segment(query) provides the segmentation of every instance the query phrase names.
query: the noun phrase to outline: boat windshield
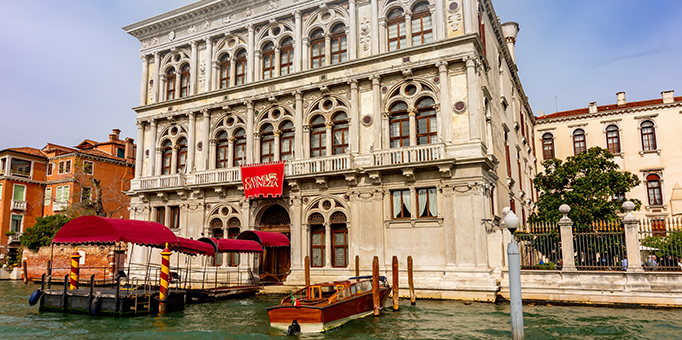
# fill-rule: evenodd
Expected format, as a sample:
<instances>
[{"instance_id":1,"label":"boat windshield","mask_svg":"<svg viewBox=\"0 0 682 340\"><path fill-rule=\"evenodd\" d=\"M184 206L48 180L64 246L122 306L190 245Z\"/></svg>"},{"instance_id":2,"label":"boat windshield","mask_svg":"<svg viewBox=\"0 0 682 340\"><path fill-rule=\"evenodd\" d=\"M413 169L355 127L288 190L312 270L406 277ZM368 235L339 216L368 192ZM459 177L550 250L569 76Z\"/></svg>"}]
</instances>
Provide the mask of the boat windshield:
<instances>
[{"instance_id":1,"label":"boat windshield","mask_svg":"<svg viewBox=\"0 0 682 340\"><path fill-rule=\"evenodd\" d=\"M360 293L372 290L372 285L371 281L362 281L347 287L345 289L341 290L336 294L330 298L330 302L335 302L335 301L344 299Z\"/></svg>"}]
</instances>

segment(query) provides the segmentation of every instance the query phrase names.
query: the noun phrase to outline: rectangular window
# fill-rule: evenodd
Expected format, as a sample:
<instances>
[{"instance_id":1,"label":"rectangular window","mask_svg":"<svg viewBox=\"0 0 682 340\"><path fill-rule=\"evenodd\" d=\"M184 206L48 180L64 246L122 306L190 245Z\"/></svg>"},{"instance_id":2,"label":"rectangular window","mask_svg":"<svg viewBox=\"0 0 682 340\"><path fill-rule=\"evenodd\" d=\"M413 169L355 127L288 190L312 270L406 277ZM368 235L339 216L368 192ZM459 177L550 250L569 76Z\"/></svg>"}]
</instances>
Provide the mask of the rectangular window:
<instances>
[{"instance_id":1,"label":"rectangular window","mask_svg":"<svg viewBox=\"0 0 682 340\"><path fill-rule=\"evenodd\" d=\"M333 260L332 267L348 267L348 256L347 252L348 244L348 231L344 224L339 226L332 226L333 232L332 236L333 246Z\"/></svg>"},{"instance_id":2,"label":"rectangular window","mask_svg":"<svg viewBox=\"0 0 682 340\"><path fill-rule=\"evenodd\" d=\"M125 149L123 148L117 148L117 157L120 158L125 158Z\"/></svg>"},{"instance_id":3,"label":"rectangular window","mask_svg":"<svg viewBox=\"0 0 682 340\"><path fill-rule=\"evenodd\" d=\"M81 202L87 202L91 201L92 197L92 189L90 188L83 188L81 194Z\"/></svg>"},{"instance_id":4,"label":"rectangular window","mask_svg":"<svg viewBox=\"0 0 682 340\"><path fill-rule=\"evenodd\" d=\"M418 212L420 218L429 217L437 217L438 215L437 207L436 188L424 188L422 189L417 189L419 210Z\"/></svg>"},{"instance_id":5,"label":"rectangular window","mask_svg":"<svg viewBox=\"0 0 682 340\"><path fill-rule=\"evenodd\" d=\"M52 189L53 188L49 187L45 189L44 200L44 205L47 206L51 204L51 199Z\"/></svg>"},{"instance_id":6,"label":"rectangular window","mask_svg":"<svg viewBox=\"0 0 682 340\"><path fill-rule=\"evenodd\" d=\"M0 175L4 175L5 174L6 162L6 158L2 158L1 160L0 158Z\"/></svg>"},{"instance_id":7,"label":"rectangular window","mask_svg":"<svg viewBox=\"0 0 682 340\"><path fill-rule=\"evenodd\" d=\"M158 223L165 224L165 207L157 207L156 210L156 216L155 221Z\"/></svg>"},{"instance_id":8,"label":"rectangular window","mask_svg":"<svg viewBox=\"0 0 682 340\"><path fill-rule=\"evenodd\" d=\"M174 207L170 207L170 217L171 219L169 228L174 229L178 229L179 227L179 207L177 206L172 206Z\"/></svg>"},{"instance_id":9,"label":"rectangular window","mask_svg":"<svg viewBox=\"0 0 682 340\"><path fill-rule=\"evenodd\" d=\"M12 215L11 220L11 224L10 226L11 230L15 232L16 233L20 233L22 230L22 222L23 216L19 215Z\"/></svg>"},{"instance_id":10,"label":"rectangular window","mask_svg":"<svg viewBox=\"0 0 682 340\"><path fill-rule=\"evenodd\" d=\"M89 175L93 175L94 163L90 161L84 161L83 166L83 170L84 174Z\"/></svg>"},{"instance_id":11,"label":"rectangular window","mask_svg":"<svg viewBox=\"0 0 682 340\"><path fill-rule=\"evenodd\" d=\"M31 162L29 161L13 158L11 159L10 174L13 175L25 177L29 177L30 176L31 168Z\"/></svg>"},{"instance_id":12,"label":"rectangular window","mask_svg":"<svg viewBox=\"0 0 682 340\"><path fill-rule=\"evenodd\" d=\"M325 258L325 227L317 225L318 226L311 226L311 267L323 267Z\"/></svg>"},{"instance_id":13,"label":"rectangular window","mask_svg":"<svg viewBox=\"0 0 682 340\"><path fill-rule=\"evenodd\" d=\"M391 192L392 200L392 215L393 219L407 218L411 218L410 197L410 190L397 190Z\"/></svg>"},{"instance_id":14,"label":"rectangular window","mask_svg":"<svg viewBox=\"0 0 682 340\"><path fill-rule=\"evenodd\" d=\"M3 185L4 184L0 183L0 201L2 200L3 196Z\"/></svg>"},{"instance_id":15,"label":"rectangular window","mask_svg":"<svg viewBox=\"0 0 682 340\"><path fill-rule=\"evenodd\" d=\"M52 175L53 171L53 163L49 163L47 167L47 175L50 176Z\"/></svg>"},{"instance_id":16,"label":"rectangular window","mask_svg":"<svg viewBox=\"0 0 682 340\"><path fill-rule=\"evenodd\" d=\"M25 201L25 192L26 186L22 185L18 185L16 183L13 187L13 200L18 201Z\"/></svg>"},{"instance_id":17,"label":"rectangular window","mask_svg":"<svg viewBox=\"0 0 682 340\"><path fill-rule=\"evenodd\" d=\"M70 195L70 187L68 186L61 186L57 187L56 192L55 201L63 203L68 202Z\"/></svg>"},{"instance_id":18,"label":"rectangular window","mask_svg":"<svg viewBox=\"0 0 682 340\"><path fill-rule=\"evenodd\" d=\"M59 170L58 172L59 174L70 173L71 169L71 160L66 160L68 161L63 161L59 162Z\"/></svg>"}]
</instances>

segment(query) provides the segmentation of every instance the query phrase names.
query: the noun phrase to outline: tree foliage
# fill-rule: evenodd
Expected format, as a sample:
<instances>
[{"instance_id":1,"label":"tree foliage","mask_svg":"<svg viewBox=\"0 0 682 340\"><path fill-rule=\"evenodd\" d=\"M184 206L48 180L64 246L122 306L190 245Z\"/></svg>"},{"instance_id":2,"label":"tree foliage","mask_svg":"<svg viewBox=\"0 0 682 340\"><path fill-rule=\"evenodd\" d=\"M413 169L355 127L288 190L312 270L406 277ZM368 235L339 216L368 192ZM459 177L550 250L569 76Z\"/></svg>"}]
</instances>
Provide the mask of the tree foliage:
<instances>
[{"instance_id":1,"label":"tree foliage","mask_svg":"<svg viewBox=\"0 0 682 340\"><path fill-rule=\"evenodd\" d=\"M57 232L62 226L71 220L71 218L64 215L60 214L37 218L34 226L30 228L26 228L25 232L21 235L20 240L23 247L30 249L34 251L38 251L40 247L49 245Z\"/></svg>"},{"instance_id":2,"label":"tree foliage","mask_svg":"<svg viewBox=\"0 0 682 340\"><path fill-rule=\"evenodd\" d=\"M640 183L636 175L626 171L619 171L619 167L613 160L613 155L605 149L598 147L594 147L576 156L569 157L564 161L557 159L550 159L543 162L544 172L536 176L533 182L540 193L537 202L537 211L531 214L529 221L534 222L559 221L561 214L558 207L563 204L568 204L571 208L569 216L574 222L578 230L583 226L587 227L594 221L612 220L617 218L617 212L622 211L622 204L625 200L625 194ZM636 210L640 209L641 203L638 199L630 199L635 205Z\"/></svg>"}]
</instances>

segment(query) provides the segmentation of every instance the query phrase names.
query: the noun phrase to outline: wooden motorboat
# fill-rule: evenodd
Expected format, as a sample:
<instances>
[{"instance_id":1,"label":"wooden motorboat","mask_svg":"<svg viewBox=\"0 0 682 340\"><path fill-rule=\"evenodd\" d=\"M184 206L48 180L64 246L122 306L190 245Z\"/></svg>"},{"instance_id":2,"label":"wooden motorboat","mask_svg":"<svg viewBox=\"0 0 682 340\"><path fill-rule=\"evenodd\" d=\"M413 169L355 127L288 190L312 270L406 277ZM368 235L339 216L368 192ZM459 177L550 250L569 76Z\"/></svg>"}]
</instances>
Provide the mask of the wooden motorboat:
<instances>
[{"instance_id":1,"label":"wooden motorboat","mask_svg":"<svg viewBox=\"0 0 682 340\"><path fill-rule=\"evenodd\" d=\"M291 324L296 320L302 333L308 333L323 332L342 325L351 320L373 314L373 303L372 282L371 275L362 277L353 277L346 280L310 285L298 291L283 299L279 305L267 308L271 326L286 331ZM380 277L379 294L382 308L387 299L390 289L385 277Z\"/></svg>"}]
</instances>

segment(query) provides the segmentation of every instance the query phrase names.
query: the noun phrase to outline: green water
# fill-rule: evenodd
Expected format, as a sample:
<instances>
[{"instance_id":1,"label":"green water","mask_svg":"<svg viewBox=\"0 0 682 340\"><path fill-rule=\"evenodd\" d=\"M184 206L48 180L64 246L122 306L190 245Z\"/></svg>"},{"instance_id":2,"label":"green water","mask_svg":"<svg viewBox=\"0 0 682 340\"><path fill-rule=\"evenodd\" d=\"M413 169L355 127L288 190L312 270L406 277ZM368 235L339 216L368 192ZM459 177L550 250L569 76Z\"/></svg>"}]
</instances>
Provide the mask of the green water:
<instances>
[{"instance_id":1,"label":"green water","mask_svg":"<svg viewBox=\"0 0 682 340\"><path fill-rule=\"evenodd\" d=\"M37 306L28 306L28 296L39 286L11 281L0 281L0 339L44 338L49 339L256 339L286 338L282 332L269 327L265 307L279 303L277 298L259 297L190 305L182 312L175 312L162 316L145 316L126 318L113 318L45 312L38 312ZM327 333L301 336L300 339L510 339L509 304L464 303L449 301L418 301L415 307L410 306L408 301L401 301L400 311L384 310L379 318L371 316L351 322ZM613 308L544 306L524 306L525 332L527 339L682 339L682 310L626 309Z\"/></svg>"}]
</instances>

